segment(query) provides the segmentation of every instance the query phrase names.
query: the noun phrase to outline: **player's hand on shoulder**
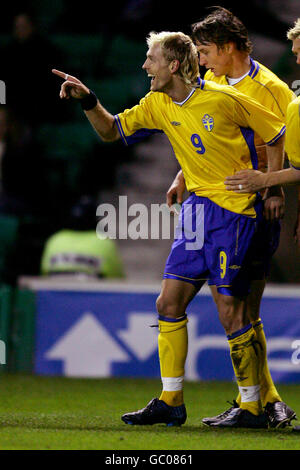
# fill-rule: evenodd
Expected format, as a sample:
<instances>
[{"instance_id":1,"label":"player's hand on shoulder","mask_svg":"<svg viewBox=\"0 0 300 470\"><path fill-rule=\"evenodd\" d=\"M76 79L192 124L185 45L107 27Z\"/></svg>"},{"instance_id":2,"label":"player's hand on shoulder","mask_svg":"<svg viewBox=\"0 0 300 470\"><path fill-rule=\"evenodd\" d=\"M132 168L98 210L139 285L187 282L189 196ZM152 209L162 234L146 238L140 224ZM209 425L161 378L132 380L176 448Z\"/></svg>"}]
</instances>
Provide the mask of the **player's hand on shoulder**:
<instances>
[{"instance_id":1,"label":"player's hand on shoulder","mask_svg":"<svg viewBox=\"0 0 300 470\"><path fill-rule=\"evenodd\" d=\"M225 186L228 191L232 191L243 194L248 193L254 193L264 188L264 173L257 170L249 169L244 169L246 170L241 170L234 174L227 177L224 182Z\"/></svg>"},{"instance_id":2,"label":"player's hand on shoulder","mask_svg":"<svg viewBox=\"0 0 300 470\"><path fill-rule=\"evenodd\" d=\"M78 79L75 77L58 70L52 68L52 73L66 80L62 83L59 95L61 99L68 99L71 97L77 99L82 99L87 96L90 92L88 88Z\"/></svg>"}]
</instances>

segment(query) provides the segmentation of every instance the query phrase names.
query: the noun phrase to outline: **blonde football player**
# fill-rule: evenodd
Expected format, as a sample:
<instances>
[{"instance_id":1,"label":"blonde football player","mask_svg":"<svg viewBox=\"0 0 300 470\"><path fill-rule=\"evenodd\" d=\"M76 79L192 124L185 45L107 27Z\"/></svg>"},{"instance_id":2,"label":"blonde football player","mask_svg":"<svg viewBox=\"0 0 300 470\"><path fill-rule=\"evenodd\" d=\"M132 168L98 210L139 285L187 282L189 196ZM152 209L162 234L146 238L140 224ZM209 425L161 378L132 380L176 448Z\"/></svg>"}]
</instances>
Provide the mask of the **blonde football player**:
<instances>
[{"instance_id":1,"label":"blonde football player","mask_svg":"<svg viewBox=\"0 0 300 470\"><path fill-rule=\"evenodd\" d=\"M227 175L242 169L255 167L255 150L251 143L255 131L268 146L270 161L275 167L282 159L284 141L285 125L277 116L254 100L241 93L232 87L199 80L197 50L191 39L182 33L150 33L147 39L148 47L147 58L142 67L151 79L150 91L137 105L114 116L101 105L95 94L76 78L54 69L54 73L66 80L61 86L60 97L79 99L88 119L103 141L113 141L122 138L126 145L136 142L150 132L164 132L170 140L185 177L187 188L192 194L184 204L181 213L181 223L166 264L161 292L157 300L159 330L158 345L163 390L159 398L152 399L144 409L122 415L124 423L141 425L159 423L182 425L186 419L186 411L183 399L184 370L188 344L186 308L209 276L219 290L218 307L220 319L228 338L233 366L241 394L241 406L234 409L231 418L231 425L249 427L266 427L266 420L260 402L260 356L262 352L257 345L257 333L247 318L245 299L249 289L249 255L256 228L261 223L263 210L261 198L254 194L239 195L226 191L224 180ZM195 223L197 228L194 240L191 235ZM238 269L229 269L234 264Z\"/></svg>"},{"instance_id":2,"label":"blonde football player","mask_svg":"<svg viewBox=\"0 0 300 470\"><path fill-rule=\"evenodd\" d=\"M273 112L282 120L286 121L287 107L294 97L293 93L284 82L264 66L251 58L250 54L252 47L245 27L238 18L226 9L218 7L202 21L192 26L193 38L200 55L200 65L205 66L208 70L204 78L223 85L230 85L249 96L254 98ZM284 201L281 191L277 188L264 194L265 204L265 219L256 235L255 248L253 255L250 275L252 280L251 289L247 302L247 314L253 325L264 353L262 356L261 397L271 427L283 427L295 417L295 413L282 400L274 384L268 368L267 359L266 341L260 315L260 304L270 266L271 258L279 243L280 227L278 219L282 216ZM256 167L264 172L268 171L267 175L272 177L274 171L282 169L283 161L277 160L276 164L267 160L266 144L260 136L255 133L253 141L244 131L245 138L257 156ZM172 203L174 196L181 201L185 188L183 175L180 171L168 192L167 197L168 205ZM206 425L222 426L230 421L230 410L240 405L241 395L233 402L233 407L217 416L202 420ZM216 288L211 286L214 299L218 303L218 292Z\"/></svg>"}]
</instances>

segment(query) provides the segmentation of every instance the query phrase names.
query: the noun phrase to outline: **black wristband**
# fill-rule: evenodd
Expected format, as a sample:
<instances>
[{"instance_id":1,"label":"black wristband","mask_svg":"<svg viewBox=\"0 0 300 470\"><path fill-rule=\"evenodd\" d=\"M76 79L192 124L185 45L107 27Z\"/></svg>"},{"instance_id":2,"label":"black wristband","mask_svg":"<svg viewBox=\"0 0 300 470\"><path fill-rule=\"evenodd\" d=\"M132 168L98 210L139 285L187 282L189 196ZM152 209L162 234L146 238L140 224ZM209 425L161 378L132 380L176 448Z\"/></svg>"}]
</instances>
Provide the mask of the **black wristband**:
<instances>
[{"instance_id":1,"label":"black wristband","mask_svg":"<svg viewBox=\"0 0 300 470\"><path fill-rule=\"evenodd\" d=\"M94 108L97 104L98 99L94 92L92 90L88 90L91 92L89 94L79 101L84 111L88 111Z\"/></svg>"}]
</instances>

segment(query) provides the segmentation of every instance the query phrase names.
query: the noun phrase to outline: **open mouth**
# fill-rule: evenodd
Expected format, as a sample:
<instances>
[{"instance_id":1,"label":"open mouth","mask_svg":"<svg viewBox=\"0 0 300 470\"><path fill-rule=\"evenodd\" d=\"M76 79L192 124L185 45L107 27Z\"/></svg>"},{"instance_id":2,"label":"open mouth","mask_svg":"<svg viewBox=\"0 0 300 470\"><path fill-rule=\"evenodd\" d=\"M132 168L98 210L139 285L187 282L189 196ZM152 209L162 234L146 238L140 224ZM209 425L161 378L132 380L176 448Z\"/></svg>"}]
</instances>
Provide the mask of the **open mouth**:
<instances>
[{"instance_id":1,"label":"open mouth","mask_svg":"<svg viewBox=\"0 0 300 470\"><path fill-rule=\"evenodd\" d=\"M151 84L152 84L155 78L155 76L151 74L148 74L148 77L151 78Z\"/></svg>"}]
</instances>

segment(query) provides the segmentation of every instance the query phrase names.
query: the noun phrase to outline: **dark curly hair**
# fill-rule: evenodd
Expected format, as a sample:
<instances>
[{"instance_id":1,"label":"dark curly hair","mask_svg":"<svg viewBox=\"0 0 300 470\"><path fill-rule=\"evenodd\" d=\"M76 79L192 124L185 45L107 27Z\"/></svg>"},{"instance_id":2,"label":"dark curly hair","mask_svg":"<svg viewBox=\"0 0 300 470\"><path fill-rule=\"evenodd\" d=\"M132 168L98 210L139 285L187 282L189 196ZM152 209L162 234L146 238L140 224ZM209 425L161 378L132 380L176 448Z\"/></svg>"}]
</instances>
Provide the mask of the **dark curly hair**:
<instances>
[{"instance_id":1,"label":"dark curly hair","mask_svg":"<svg viewBox=\"0 0 300 470\"><path fill-rule=\"evenodd\" d=\"M250 53L252 50L252 44L249 39L247 30L243 23L227 9L220 7L214 7L216 9L201 21L196 23L191 26L192 30L192 37L194 41L199 41L199 43L204 44L215 43L219 49L229 42L233 42L239 51Z\"/></svg>"}]
</instances>

